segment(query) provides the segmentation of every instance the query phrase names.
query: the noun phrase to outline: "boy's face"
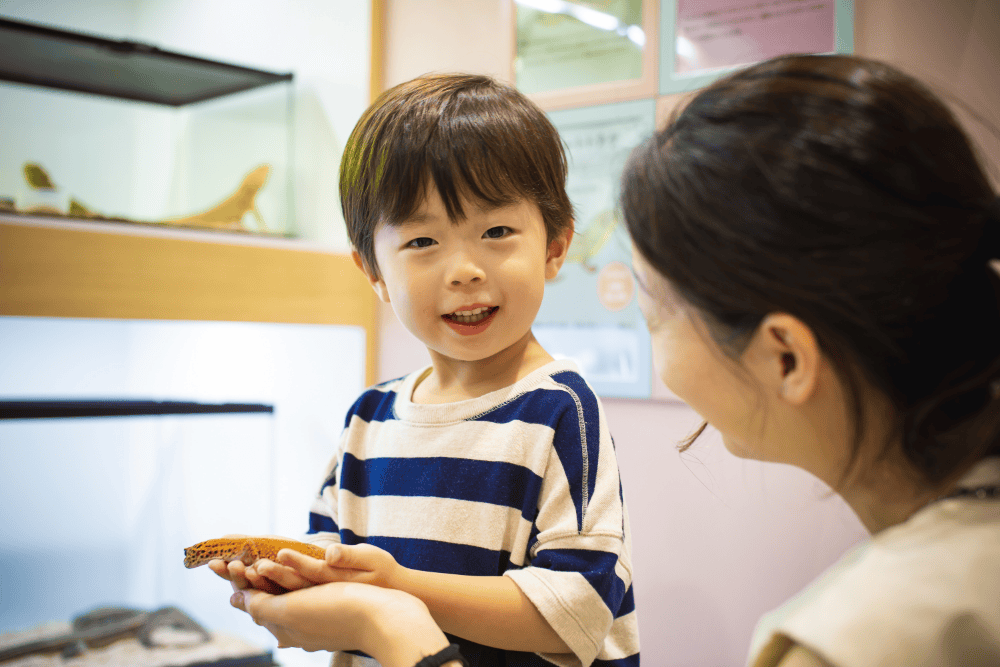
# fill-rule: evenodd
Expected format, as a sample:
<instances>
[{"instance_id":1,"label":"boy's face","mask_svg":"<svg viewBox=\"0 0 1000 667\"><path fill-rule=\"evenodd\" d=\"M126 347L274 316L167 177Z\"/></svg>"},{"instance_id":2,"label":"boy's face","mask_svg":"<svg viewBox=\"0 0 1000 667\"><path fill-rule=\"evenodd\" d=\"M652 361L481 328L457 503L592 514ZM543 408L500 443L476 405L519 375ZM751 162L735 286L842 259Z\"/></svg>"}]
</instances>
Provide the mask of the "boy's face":
<instances>
[{"instance_id":1,"label":"boy's face","mask_svg":"<svg viewBox=\"0 0 1000 667\"><path fill-rule=\"evenodd\" d=\"M489 209L467 200L461 201L467 217L455 224L448 217L438 190L432 186L416 213L400 225L379 225L374 236L374 250L381 277L368 277L380 298L391 305L402 323L434 353L456 360L475 361L485 359L505 350L527 336L542 301L545 281L555 277L564 260L571 230L549 245L542 216L536 204L523 200L511 206Z\"/></svg>"}]
</instances>

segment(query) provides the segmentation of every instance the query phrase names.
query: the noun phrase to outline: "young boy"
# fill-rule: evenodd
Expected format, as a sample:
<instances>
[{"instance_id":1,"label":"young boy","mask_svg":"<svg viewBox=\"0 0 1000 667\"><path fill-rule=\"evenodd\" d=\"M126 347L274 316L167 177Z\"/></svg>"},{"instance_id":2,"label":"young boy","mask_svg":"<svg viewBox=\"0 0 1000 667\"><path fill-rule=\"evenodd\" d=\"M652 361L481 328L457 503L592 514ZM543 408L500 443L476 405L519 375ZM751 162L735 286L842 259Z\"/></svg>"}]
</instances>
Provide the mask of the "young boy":
<instances>
[{"instance_id":1,"label":"young boy","mask_svg":"<svg viewBox=\"0 0 1000 667\"><path fill-rule=\"evenodd\" d=\"M251 569L252 577L265 575L292 588L321 581L352 580L406 591L424 602L443 631L454 636L470 665L638 664L638 630L631 585L630 538L613 445L598 398L569 361L555 361L532 336L531 326L542 300L545 281L557 276L573 234L572 208L565 191L566 162L559 136L542 111L515 90L484 76L438 75L419 78L389 90L365 112L348 141L342 163L340 193L355 259L377 294L431 353L431 366L367 390L349 410L340 446L310 515L310 541L329 548L324 575L306 575L305 556L283 559L301 579L270 562ZM362 664L364 657L338 652L333 664Z\"/></svg>"}]
</instances>

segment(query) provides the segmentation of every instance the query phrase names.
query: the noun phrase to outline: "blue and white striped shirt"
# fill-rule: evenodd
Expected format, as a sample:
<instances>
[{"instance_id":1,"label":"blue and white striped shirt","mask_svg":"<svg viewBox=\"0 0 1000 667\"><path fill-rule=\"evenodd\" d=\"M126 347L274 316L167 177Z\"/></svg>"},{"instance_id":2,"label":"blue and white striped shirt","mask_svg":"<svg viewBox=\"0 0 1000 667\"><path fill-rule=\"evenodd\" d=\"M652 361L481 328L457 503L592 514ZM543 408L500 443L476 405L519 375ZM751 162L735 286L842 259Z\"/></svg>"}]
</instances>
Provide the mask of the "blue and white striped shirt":
<instances>
[{"instance_id":1,"label":"blue and white striped shirt","mask_svg":"<svg viewBox=\"0 0 1000 667\"><path fill-rule=\"evenodd\" d=\"M572 650L573 655L541 655L499 650L456 638L471 665L639 665L638 626L633 602L629 528L614 448L598 398L569 361L554 361L508 387L475 399L445 404L415 404L410 400L414 387L429 369L371 388L360 397L348 413L340 447L310 514L311 542L369 543L389 551L401 565L419 570L478 576L509 576ZM363 664L363 658L339 653L333 664Z\"/></svg>"}]
</instances>

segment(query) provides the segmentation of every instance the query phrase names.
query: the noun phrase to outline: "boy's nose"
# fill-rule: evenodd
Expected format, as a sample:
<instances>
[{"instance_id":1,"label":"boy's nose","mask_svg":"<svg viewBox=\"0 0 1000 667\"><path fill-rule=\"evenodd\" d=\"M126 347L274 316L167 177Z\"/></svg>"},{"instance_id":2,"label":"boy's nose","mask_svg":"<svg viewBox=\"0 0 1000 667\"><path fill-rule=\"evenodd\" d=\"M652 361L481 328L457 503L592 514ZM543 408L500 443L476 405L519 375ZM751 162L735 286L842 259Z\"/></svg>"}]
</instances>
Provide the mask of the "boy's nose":
<instances>
[{"instance_id":1,"label":"boy's nose","mask_svg":"<svg viewBox=\"0 0 1000 667\"><path fill-rule=\"evenodd\" d=\"M480 282L485 279L485 272L478 262L474 261L472 257L465 253L460 253L455 257L448 275L448 280L452 286L458 286L471 283Z\"/></svg>"}]
</instances>

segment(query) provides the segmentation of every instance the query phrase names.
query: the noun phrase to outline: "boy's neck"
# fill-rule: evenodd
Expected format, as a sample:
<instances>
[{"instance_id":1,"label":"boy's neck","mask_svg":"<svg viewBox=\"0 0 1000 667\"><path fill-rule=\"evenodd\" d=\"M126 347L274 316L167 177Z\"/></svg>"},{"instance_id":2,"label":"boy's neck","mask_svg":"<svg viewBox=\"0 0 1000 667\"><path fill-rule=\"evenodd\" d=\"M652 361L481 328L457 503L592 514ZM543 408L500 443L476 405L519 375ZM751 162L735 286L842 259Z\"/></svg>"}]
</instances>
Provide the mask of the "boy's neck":
<instances>
[{"instance_id":1,"label":"boy's neck","mask_svg":"<svg viewBox=\"0 0 1000 667\"><path fill-rule=\"evenodd\" d=\"M482 360L465 361L443 356L431 349L432 370L415 388L411 399L414 403L435 404L448 403L476 398L511 385L554 359L537 342L530 330L521 340L497 354Z\"/></svg>"}]
</instances>

